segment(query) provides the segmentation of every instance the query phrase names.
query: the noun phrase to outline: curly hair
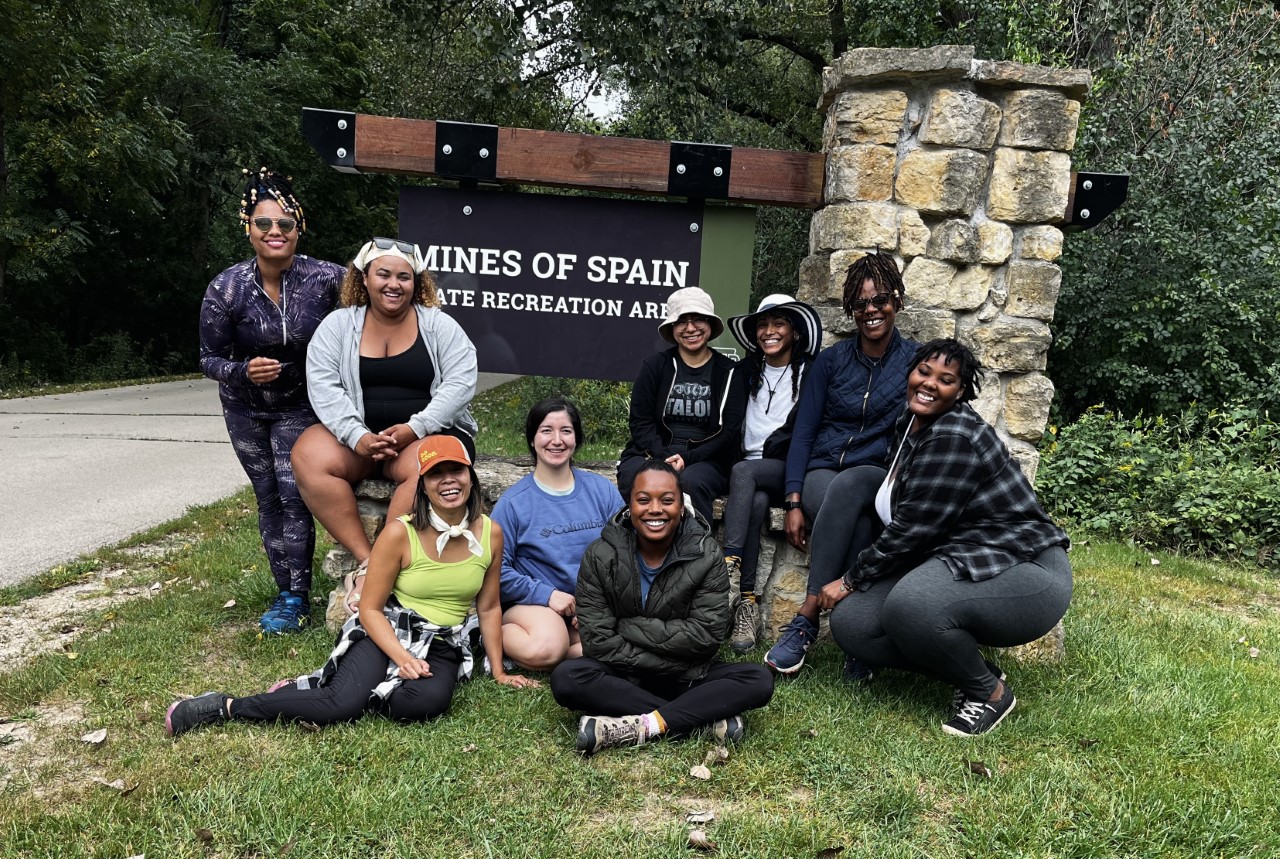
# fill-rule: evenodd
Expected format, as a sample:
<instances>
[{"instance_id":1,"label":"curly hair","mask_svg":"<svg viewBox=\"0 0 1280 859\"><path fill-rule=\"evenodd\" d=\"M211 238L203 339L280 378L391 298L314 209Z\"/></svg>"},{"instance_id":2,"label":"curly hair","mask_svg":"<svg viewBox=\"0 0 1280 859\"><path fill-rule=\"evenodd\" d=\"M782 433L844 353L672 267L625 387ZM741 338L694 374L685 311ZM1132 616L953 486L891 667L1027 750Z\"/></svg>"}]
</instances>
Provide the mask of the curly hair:
<instances>
[{"instance_id":1,"label":"curly hair","mask_svg":"<svg viewBox=\"0 0 1280 859\"><path fill-rule=\"evenodd\" d=\"M297 220L297 228L300 235L306 231L306 221L303 209L291 186L291 177L284 176L263 166L256 173L244 168L241 173L248 178L240 199L239 220L248 236L252 214L258 203L266 199L274 199L280 206L283 211Z\"/></svg>"},{"instance_id":2,"label":"curly hair","mask_svg":"<svg viewBox=\"0 0 1280 859\"><path fill-rule=\"evenodd\" d=\"M352 262L348 267L340 289L340 303L342 307L365 306L369 303L368 292L363 273ZM427 307L437 307L441 306L434 279L430 271L425 269L414 277L414 302Z\"/></svg>"},{"instance_id":3,"label":"curly hair","mask_svg":"<svg viewBox=\"0 0 1280 859\"><path fill-rule=\"evenodd\" d=\"M966 402L973 399L981 390L980 378L983 366L971 350L954 338L939 338L928 341L917 349L912 361L913 367L936 357L942 357L944 363L955 364L956 373L964 389L956 402Z\"/></svg>"},{"instance_id":4,"label":"curly hair","mask_svg":"<svg viewBox=\"0 0 1280 859\"><path fill-rule=\"evenodd\" d=\"M895 259L889 254L878 251L866 255L856 261L849 267L843 286L842 307L847 317L853 317L853 302L858 299L862 286L869 278L878 292L890 292L900 305L905 295L905 285Z\"/></svg>"}]
</instances>

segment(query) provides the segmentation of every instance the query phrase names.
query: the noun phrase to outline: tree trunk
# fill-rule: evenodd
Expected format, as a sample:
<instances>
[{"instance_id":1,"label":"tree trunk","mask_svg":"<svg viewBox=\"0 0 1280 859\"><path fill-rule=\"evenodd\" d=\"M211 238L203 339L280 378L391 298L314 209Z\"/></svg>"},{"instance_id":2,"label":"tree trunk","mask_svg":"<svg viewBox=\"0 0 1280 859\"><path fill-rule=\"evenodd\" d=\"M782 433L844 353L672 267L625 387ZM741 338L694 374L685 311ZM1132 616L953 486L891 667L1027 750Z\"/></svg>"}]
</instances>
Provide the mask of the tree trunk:
<instances>
[{"instance_id":1,"label":"tree trunk","mask_svg":"<svg viewBox=\"0 0 1280 859\"><path fill-rule=\"evenodd\" d=\"M7 190L7 183L9 175L9 170L7 162L5 114L4 107L5 102L3 90L0 87L0 218L6 210ZM6 303L5 278L8 250L7 243L0 237L0 307Z\"/></svg>"}]
</instances>

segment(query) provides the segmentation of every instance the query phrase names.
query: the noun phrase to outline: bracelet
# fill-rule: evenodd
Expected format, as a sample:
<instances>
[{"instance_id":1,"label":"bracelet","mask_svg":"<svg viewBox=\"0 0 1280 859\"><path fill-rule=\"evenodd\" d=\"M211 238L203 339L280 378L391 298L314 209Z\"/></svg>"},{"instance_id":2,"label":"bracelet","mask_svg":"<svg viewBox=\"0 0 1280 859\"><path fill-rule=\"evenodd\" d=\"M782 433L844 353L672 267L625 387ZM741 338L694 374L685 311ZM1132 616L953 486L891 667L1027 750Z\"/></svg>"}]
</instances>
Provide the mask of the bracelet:
<instances>
[{"instance_id":1,"label":"bracelet","mask_svg":"<svg viewBox=\"0 0 1280 859\"><path fill-rule=\"evenodd\" d=\"M798 500L784 500L782 504L782 509L789 512L789 511L802 509L802 502Z\"/></svg>"}]
</instances>

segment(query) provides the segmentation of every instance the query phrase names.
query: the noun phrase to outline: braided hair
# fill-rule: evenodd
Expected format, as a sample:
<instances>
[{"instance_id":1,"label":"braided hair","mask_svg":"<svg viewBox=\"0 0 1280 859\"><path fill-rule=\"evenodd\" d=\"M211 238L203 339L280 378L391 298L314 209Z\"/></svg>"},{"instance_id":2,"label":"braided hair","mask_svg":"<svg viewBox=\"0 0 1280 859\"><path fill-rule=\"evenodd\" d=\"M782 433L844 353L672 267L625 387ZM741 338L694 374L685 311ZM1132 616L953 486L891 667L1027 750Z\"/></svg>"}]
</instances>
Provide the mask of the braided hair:
<instances>
[{"instance_id":1,"label":"braided hair","mask_svg":"<svg viewBox=\"0 0 1280 859\"><path fill-rule=\"evenodd\" d=\"M296 219L300 236L306 229L306 221L302 206L295 196L291 183L291 177L284 176L263 166L256 173L244 168L241 173L247 178L240 202L239 219L247 235L249 235L251 217L254 210L259 202L266 199L274 199L284 212Z\"/></svg>"},{"instance_id":2,"label":"braided hair","mask_svg":"<svg viewBox=\"0 0 1280 859\"><path fill-rule=\"evenodd\" d=\"M847 317L853 317L853 302L858 299L862 286L869 278L878 292L888 292L894 295L896 301L901 304L905 295L905 285L895 260L891 255L877 251L865 255L853 263L849 268L843 286L842 307Z\"/></svg>"},{"instance_id":3,"label":"braided hair","mask_svg":"<svg viewBox=\"0 0 1280 859\"><path fill-rule=\"evenodd\" d=\"M799 394L801 369L806 357L802 323L797 315L785 309L779 308L770 308L758 314L758 318L771 315L785 318L791 325L796 336L792 343L789 364L792 384L791 401L795 402ZM763 384L763 370L765 363L765 356L761 349L749 349L744 360L746 367L749 395L755 400Z\"/></svg>"}]
</instances>

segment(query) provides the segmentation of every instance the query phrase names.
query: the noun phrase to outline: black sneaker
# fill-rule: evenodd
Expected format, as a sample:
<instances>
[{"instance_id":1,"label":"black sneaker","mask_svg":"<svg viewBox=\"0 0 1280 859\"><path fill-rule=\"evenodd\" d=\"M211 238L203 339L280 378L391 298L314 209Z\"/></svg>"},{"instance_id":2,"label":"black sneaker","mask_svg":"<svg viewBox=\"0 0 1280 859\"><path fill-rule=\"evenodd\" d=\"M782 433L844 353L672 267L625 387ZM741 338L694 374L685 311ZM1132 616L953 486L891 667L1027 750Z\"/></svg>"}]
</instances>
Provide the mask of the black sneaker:
<instances>
[{"instance_id":1,"label":"black sneaker","mask_svg":"<svg viewBox=\"0 0 1280 859\"><path fill-rule=\"evenodd\" d=\"M848 683L865 686L870 684L874 676L874 670L871 665L846 654L842 670L842 679Z\"/></svg>"},{"instance_id":2,"label":"black sneaker","mask_svg":"<svg viewBox=\"0 0 1280 859\"><path fill-rule=\"evenodd\" d=\"M957 687L953 690L953 694L948 711L950 715L954 716L961 708L964 704L967 696L963 690ZM1006 673L996 664L984 658L984 662L989 671L1001 682L1006 681Z\"/></svg>"},{"instance_id":3,"label":"black sneaker","mask_svg":"<svg viewBox=\"0 0 1280 859\"><path fill-rule=\"evenodd\" d=\"M942 725L943 731L956 736L972 737L984 734L995 728L1012 710L1016 704L1016 697L1006 684L1002 699L993 702L966 697L965 701L954 716Z\"/></svg>"},{"instance_id":4,"label":"black sneaker","mask_svg":"<svg viewBox=\"0 0 1280 859\"><path fill-rule=\"evenodd\" d=\"M745 721L741 715L735 715L706 725L694 732L694 736L711 740L719 745L734 744L739 744L745 739Z\"/></svg>"},{"instance_id":5,"label":"black sneaker","mask_svg":"<svg viewBox=\"0 0 1280 859\"><path fill-rule=\"evenodd\" d=\"M218 723L227 720L226 703L228 697L222 693L210 691L193 698L180 700L171 705L166 714L165 725L166 733L172 738L203 725Z\"/></svg>"}]
</instances>

